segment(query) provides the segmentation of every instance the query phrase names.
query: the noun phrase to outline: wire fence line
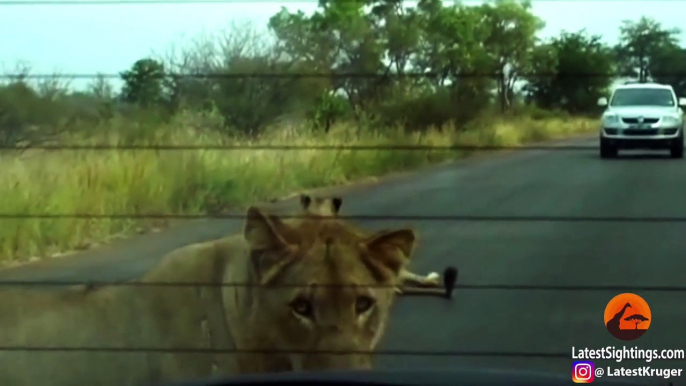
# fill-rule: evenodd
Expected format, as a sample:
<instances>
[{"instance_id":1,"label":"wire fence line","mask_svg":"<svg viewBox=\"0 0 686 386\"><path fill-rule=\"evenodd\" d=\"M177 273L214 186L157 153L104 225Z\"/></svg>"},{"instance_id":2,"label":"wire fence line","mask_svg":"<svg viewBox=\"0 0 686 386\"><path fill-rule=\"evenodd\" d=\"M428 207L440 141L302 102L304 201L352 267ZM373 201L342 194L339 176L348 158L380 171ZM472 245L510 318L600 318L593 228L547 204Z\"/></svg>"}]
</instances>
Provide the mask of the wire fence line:
<instances>
[{"instance_id":1,"label":"wire fence line","mask_svg":"<svg viewBox=\"0 0 686 386\"><path fill-rule=\"evenodd\" d=\"M550 145L494 146L450 145L330 145L200 145L109 145L105 144L87 145L61 145L38 144L19 146L0 145L0 150L74 150L79 151L88 150L107 151L111 150L122 151L138 151L142 150L153 151L177 151L200 150L290 150L326 150L341 151L345 150L364 151L392 150L409 151L485 151L524 150L597 150L598 146L576 145L566 145L560 146Z\"/></svg>"},{"instance_id":2,"label":"wire fence line","mask_svg":"<svg viewBox=\"0 0 686 386\"><path fill-rule=\"evenodd\" d=\"M49 5L56 6L65 5L151 5L153 4L158 5L167 4L172 5L176 4L187 5L235 4L270 3L275 3L275 0L0 0L0 6L16 6ZM302 3L317 4L318 0L279 0L278 3L289 3L304 4ZM482 3L484 0L461 0L460 3ZM404 0L403 3L416 3L420 0ZM605 2L620 1L626 2L627 0L601 0ZM559 0L536 0L538 2L557 1ZM646 0L628 0L629 1L638 1L643 2ZM589 0L573 0L583 2ZM670 1L685 1L683 0L667 0Z\"/></svg>"},{"instance_id":3,"label":"wire fence line","mask_svg":"<svg viewBox=\"0 0 686 386\"><path fill-rule=\"evenodd\" d=\"M607 223L681 223L686 222L686 217L681 217L601 216L524 216L510 215L492 216L460 215L342 215L335 217L340 220L389 221L440 221L463 222L580 222ZM214 214L92 214L83 213L63 214L38 213L34 214L28 213L0 213L0 220L31 219L82 219L87 220L98 219L225 219L246 220L246 214L224 214L220 213ZM297 219L308 218L306 214L294 215L283 214L277 216L282 219Z\"/></svg>"},{"instance_id":4,"label":"wire fence line","mask_svg":"<svg viewBox=\"0 0 686 386\"><path fill-rule=\"evenodd\" d=\"M160 5L167 4L172 5L176 4L187 5L200 5L223 4L245 4L265 2L274 3L274 0L4 0L0 2L0 6L19 6L42 5L58 6L71 5ZM316 4L316 0L278 0L279 3L312 3ZM478 0L466 0L466 2L473 2Z\"/></svg>"},{"instance_id":5,"label":"wire fence line","mask_svg":"<svg viewBox=\"0 0 686 386\"><path fill-rule=\"evenodd\" d=\"M21 346L0 346L0 352L32 352L53 353L76 352L119 353L171 353L194 354L269 354L273 355L294 354L345 355L399 356L448 357L494 357L517 358L541 358L570 360L569 352L559 352L555 351L541 352L515 351L487 351L465 350L351 350L344 351L324 350L256 350L234 349L200 348L172 348L150 347L77 347L71 346L49 347ZM624 358L623 361L646 361L641 358ZM673 358L660 358L660 360L684 360L677 355Z\"/></svg>"},{"instance_id":6,"label":"wire fence line","mask_svg":"<svg viewBox=\"0 0 686 386\"><path fill-rule=\"evenodd\" d=\"M0 6L22 6L45 5L55 6L74 5L162 5L164 4L173 5L177 4L184 5L240 4L267 3L289 3L304 4L302 3L317 4L317 0L281 0L277 1L273 0L1 0ZM480 3L484 0L462 0L461 3ZM417 3L419 0L404 0L405 3ZM538 1L558 1L556 0L535 0ZM578 0L582 2L587 0ZM604 0L608 2L613 0Z\"/></svg>"},{"instance_id":7,"label":"wire fence line","mask_svg":"<svg viewBox=\"0 0 686 386\"><path fill-rule=\"evenodd\" d=\"M252 350L230 349L200 348L168 348L146 347L74 347L70 346L54 347L12 346L0 346L0 351L41 352L53 352L57 353L72 352L86 352L129 353L133 352L164 353L209 354L298 354L371 355L394 356L413 356L446 357L466 356L471 357L512 357L563 358L569 360L569 353L555 352L518 352L496 351L439 351L417 350L363 350L357 351L353 350L343 351L321 350Z\"/></svg>"},{"instance_id":8,"label":"wire fence line","mask_svg":"<svg viewBox=\"0 0 686 386\"><path fill-rule=\"evenodd\" d=\"M259 78L266 79L321 78L366 78L370 79L389 78L432 78L445 77L445 73L431 72L376 73L364 72L323 72L319 73L311 72L296 73L284 71L285 72L237 72L223 73L219 72L209 73L184 73L166 72L146 74L149 78L233 79ZM97 78L120 79L122 74L89 73L53 74L8 73L0 75L0 79L93 79ZM632 78L636 76L632 73L618 72L603 73L573 72L558 73L549 72L517 72L517 78L543 78L547 77L570 78ZM463 79L478 78L501 78L509 75L505 73L488 71L490 72L465 72L450 74L449 78ZM652 72L651 76L672 76L679 77L686 76L686 72Z\"/></svg>"},{"instance_id":9,"label":"wire fence line","mask_svg":"<svg viewBox=\"0 0 686 386\"><path fill-rule=\"evenodd\" d=\"M554 151L597 151L598 146L553 146L538 145L526 146L465 146L457 145L453 146L427 145L319 145L312 146L308 145L108 145L104 144L90 145L28 145L0 145L0 151L22 151L33 150L56 151L153 151L157 152L164 151L268 151L301 151L305 150L326 151L424 151L428 152L451 151L475 152L480 151L533 151L537 150Z\"/></svg>"},{"instance_id":10,"label":"wire fence line","mask_svg":"<svg viewBox=\"0 0 686 386\"><path fill-rule=\"evenodd\" d=\"M106 286L129 287L159 287L166 288L170 287L189 288L203 287L242 288L289 289L298 288L311 288L311 285L295 284L274 284L244 283L183 282L153 282L131 281L94 281L58 280L54 281L48 280L1 280L0 287L33 286L39 287L44 286L72 286L101 287ZM490 290L566 292L615 292L619 291L628 292L686 292L686 286L647 286L625 285L594 285L590 286L578 285L541 285L519 284L462 284L458 281L455 285L454 290ZM319 288L396 288L396 285L380 284L331 284L324 283L315 285ZM424 288L429 289L437 287L412 286L412 288Z\"/></svg>"},{"instance_id":11,"label":"wire fence line","mask_svg":"<svg viewBox=\"0 0 686 386\"><path fill-rule=\"evenodd\" d=\"M197 348L174 347L170 348L150 347L104 347L48 346L0 346L0 352L30 352L53 353L79 352L116 353L165 353L198 354L270 354L274 355L285 354L321 354L391 356L455 357L485 357L526 358L569 359L569 352L489 351L459 350L404 350L400 349L361 351L350 350L344 351L320 350L254 350L232 349ZM646 286L564 286L542 285L538 286L528 285L480 285L456 284L456 289L490 289L562 291L599 291L648 292L653 291L686 292L686 287ZM293 288L295 285L272 285L268 286L244 283L202 283L138 282L82 282L18 281L12 282L0 281L0 286L9 285L74 285L79 284L98 285L133 286L175 286L188 287L209 286L216 287L257 286L278 288L282 287ZM343 287L343 285L328 285L322 284L321 287ZM370 285L367 287L382 287L379 285ZM679 358L673 358L668 360L679 360Z\"/></svg>"}]
</instances>

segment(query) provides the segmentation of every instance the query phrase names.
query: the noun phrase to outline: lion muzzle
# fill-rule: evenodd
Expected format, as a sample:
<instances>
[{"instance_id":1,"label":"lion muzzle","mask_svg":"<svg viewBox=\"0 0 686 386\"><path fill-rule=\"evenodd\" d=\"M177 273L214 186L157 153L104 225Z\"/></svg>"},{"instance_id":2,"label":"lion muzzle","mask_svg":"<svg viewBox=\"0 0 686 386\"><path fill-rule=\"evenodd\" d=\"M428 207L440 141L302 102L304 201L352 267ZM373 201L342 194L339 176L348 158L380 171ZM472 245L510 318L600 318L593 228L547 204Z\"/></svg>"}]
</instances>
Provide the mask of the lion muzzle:
<instances>
[{"instance_id":1,"label":"lion muzzle","mask_svg":"<svg viewBox=\"0 0 686 386\"><path fill-rule=\"evenodd\" d=\"M303 359L302 364L302 370L336 370L363 370L372 368L372 355L367 353L360 353L356 352L348 353L325 353L320 353L306 354Z\"/></svg>"},{"instance_id":2,"label":"lion muzzle","mask_svg":"<svg viewBox=\"0 0 686 386\"><path fill-rule=\"evenodd\" d=\"M302 366L303 370L319 370L336 369L363 370L372 368L372 359L371 348L364 348L365 344L356 344L357 339L351 336L339 335L338 334L327 339L320 341L315 350L311 353L306 354L302 356Z\"/></svg>"}]
</instances>

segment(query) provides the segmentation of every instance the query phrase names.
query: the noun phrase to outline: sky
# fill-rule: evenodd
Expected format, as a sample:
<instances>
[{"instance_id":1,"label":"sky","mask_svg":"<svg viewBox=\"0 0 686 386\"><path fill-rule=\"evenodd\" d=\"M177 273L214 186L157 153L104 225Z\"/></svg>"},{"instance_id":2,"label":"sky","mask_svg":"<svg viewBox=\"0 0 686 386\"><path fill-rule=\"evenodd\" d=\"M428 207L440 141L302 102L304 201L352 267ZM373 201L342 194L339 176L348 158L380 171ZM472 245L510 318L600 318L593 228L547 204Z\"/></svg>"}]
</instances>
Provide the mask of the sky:
<instances>
[{"instance_id":1,"label":"sky","mask_svg":"<svg viewBox=\"0 0 686 386\"><path fill-rule=\"evenodd\" d=\"M13 73L18 62L29 63L33 73L49 74L57 72L64 73L92 74L97 73L116 74L130 67L135 61L152 53L163 53L174 44L181 44L203 33L212 33L224 30L234 22L248 22L265 29L269 18L283 7L291 11L301 10L308 13L316 10L316 0L271 2L265 1L242 1L228 0L211 4L195 4L190 0L185 4L91 4L60 4L60 0L55 0L55 4L31 4L31 0L6 4L0 0L0 72ZM622 20L636 20L643 16L651 17L662 23L664 27L679 27L686 12L686 1L674 0L669 1L643 0L624 1L620 0L570 1L560 0L533 0L533 12L546 22L546 26L539 36L545 38L557 35L564 30L572 32L584 29L593 34L600 34L606 42L613 44L617 41ZM466 4L478 4L480 1L462 1Z\"/></svg>"}]
</instances>

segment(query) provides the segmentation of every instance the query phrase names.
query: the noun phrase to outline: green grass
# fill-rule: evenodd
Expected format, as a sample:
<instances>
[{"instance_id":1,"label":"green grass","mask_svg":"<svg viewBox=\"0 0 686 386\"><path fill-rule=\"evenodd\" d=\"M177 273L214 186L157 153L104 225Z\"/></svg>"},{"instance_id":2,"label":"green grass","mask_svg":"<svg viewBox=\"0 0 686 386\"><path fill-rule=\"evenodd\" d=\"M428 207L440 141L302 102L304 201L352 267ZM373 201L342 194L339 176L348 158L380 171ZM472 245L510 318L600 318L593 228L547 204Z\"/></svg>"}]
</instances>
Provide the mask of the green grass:
<instances>
[{"instance_id":1,"label":"green grass","mask_svg":"<svg viewBox=\"0 0 686 386\"><path fill-rule=\"evenodd\" d=\"M303 189L346 183L363 177L384 175L389 172L406 170L466 155L457 151L349 150L181 150L165 151L143 150L117 151L56 150L35 151L3 157L0 178L0 213L33 214L49 213L54 214L197 214L250 204L277 197ZM216 144L361 145L518 145L528 142L563 137L596 129L596 121L579 118L552 118L546 119L511 118L478 123L460 132L451 127L408 135L401 131L380 133L362 132L351 126L341 125L334 127L328 135L316 134L297 135L286 129L274 129L261 138L252 141L223 137L216 133L197 130L179 120L163 125L136 128L123 121L115 121L91 130L89 136L73 134L63 136L59 142L74 144L96 144L147 143L191 145ZM0 264L12 264L90 247L114 237L129 234L146 228L164 226L158 220L98 219L57 219L3 219L0 229Z\"/></svg>"}]
</instances>

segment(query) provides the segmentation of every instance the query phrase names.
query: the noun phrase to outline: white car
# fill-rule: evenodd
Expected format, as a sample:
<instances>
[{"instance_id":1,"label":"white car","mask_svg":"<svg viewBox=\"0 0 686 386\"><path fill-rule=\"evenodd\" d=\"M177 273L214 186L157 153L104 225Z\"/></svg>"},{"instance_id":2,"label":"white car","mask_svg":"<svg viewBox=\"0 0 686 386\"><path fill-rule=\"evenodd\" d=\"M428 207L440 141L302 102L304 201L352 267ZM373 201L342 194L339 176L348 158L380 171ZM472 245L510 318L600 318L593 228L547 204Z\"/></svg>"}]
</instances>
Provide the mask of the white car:
<instances>
[{"instance_id":1,"label":"white car","mask_svg":"<svg viewBox=\"0 0 686 386\"><path fill-rule=\"evenodd\" d=\"M683 158L684 144L683 124L684 126L683 112L680 106L686 106L686 98L677 98L673 88L669 85L649 83L619 85L613 92L609 102L603 97L598 100L598 105L607 108L602 116L602 124L600 132L600 158L617 157L619 149L668 149L672 158Z\"/></svg>"}]
</instances>

